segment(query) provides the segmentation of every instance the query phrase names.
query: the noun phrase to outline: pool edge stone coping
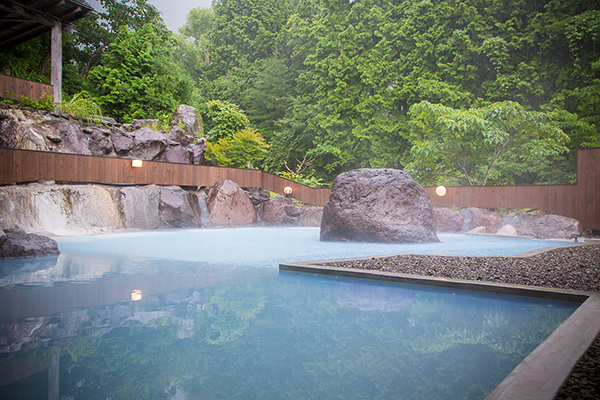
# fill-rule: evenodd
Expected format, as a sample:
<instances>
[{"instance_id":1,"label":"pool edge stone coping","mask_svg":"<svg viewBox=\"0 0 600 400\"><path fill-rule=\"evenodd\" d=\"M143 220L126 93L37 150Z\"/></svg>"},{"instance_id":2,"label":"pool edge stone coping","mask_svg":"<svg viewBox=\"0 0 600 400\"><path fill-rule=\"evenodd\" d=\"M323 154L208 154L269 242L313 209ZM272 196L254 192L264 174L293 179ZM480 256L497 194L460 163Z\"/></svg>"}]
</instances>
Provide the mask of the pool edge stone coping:
<instances>
[{"instance_id":1,"label":"pool edge stone coping","mask_svg":"<svg viewBox=\"0 0 600 400\"><path fill-rule=\"evenodd\" d=\"M554 400L577 364L600 333L600 293L521 285L475 281L452 279L392 272L335 267L323 265L343 261L359 260L409 255L408 253L390 255L331 260L312 261L280 264L278 270L283 271L331 275L353 278L397 282L472 291L578 302L580 306L544 341L535 349L487 396L485 400L523 400L527 399L546 400ZM543 248L514 256L500 256L510 258L521 257L530 257L560 247L560 248L585 245L584 243ZM499 256L476 256L450 255L447 257L481 257L486 258Z\"/></svg>"}]
</instances>

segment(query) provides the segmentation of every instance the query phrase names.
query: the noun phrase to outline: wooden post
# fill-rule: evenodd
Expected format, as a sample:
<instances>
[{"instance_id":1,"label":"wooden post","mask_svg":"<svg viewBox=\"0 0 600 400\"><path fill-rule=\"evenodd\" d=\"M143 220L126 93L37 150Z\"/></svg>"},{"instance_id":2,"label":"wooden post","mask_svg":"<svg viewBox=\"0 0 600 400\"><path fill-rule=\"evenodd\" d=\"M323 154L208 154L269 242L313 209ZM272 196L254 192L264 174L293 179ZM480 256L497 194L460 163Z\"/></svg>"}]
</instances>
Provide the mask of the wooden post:
<instances>
[{"instance_id":1,"label":"wooden post","mask_svg":"<svg viewBox=\"0 0 600 400\"><path fill-rule=\"evenodd\" d=\"M61 22L56 22L51 30L51 83L53 86L54 101L58 103L62 102L62 26Z\"/></svg>"}]
</instances>

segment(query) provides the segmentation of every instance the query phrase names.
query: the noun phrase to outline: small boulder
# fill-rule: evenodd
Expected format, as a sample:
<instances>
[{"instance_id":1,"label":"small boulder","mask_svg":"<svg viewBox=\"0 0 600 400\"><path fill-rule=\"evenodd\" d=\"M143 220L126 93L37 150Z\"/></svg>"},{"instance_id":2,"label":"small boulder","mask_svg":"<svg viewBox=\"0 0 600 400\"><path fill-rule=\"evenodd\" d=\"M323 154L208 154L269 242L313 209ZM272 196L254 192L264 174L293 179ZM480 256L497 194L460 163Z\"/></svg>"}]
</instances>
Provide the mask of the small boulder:
<instances>
[{"instance_id":1,"label":"small boulder","mask_svg":"<svg viewBox=\"0 0 600 400\"><path fill-rule=\"evenodd\" d=\"M192 159L192 153L190 149L182 146L173 142L171 142L163 154L162 159L167 162L190 164Z\"/></svg>"},{"instance_id":2,"label":"small boulder","mask_svg":"<svg viewBox=\"0 0 600 400\"><path fill-rule=\"evenodd\" d=\"M110 135L111 135L111 131L106 128L93 127L91 128L84 128L83 131L88 134L90 139L89 144L89 148L92 154L96 156L110 156L113 152L113 146Z\"/></svg>"},{"instance_id":3,"label":"small boulder","mask_svg":"<svg viewBox=\"0 0 600 400\"><path fill-rule=\"evenodd\" d=\"M320 227L323 214L323 207L310 207L303 210L300 222L300 226L309 227Z\"/></svg>"},{"instance_id":4,"label":"small boulder","mask_svg":"<svg viewBox=\"0 0 600 400\"><path fill-rule=\"evenodd\" d=\"M199 205L198 198L194 193L188 192L177 186L169 186L165 187L161 187L159 207L160 211L160 217L164 228L191 228L202 226L201 210Z\"/></svg>"},{"instance_id":5,"label":"small boulder","mask_svg":"<svg viewBox=\"0 0 600 400\"><path fill-rule=\"evenodd\" d=\"M130 124L134 130L137 130L142 128L143 127L151 128L155 127L160 126L160 123L158 119L133 119Z\"/></svg>"},{"instance_id":6,"label":"small boulder","mask_svg":"<svg viewBox=\"0 0 600 400\"><path fill-rule=\"evenodd\" d=\"M499 227L502 222L502 216L498 213L479 208L468 208L468 210L472 215L471 219L469 223L469 230L473 229L480 226L485 228L485 233L489 233L491 234L496 233Z\"/></svg>"},{"instance_id":7,"label":"small boulder","mask_svg":"<svg viewBox=\"0 0 600 400\"><path fill-rule=\"evenodd\" d=\"M60 254L57 242L49 237L33 234L28 234L24 231L19 229L6 229L4 232L4 239L0 245L0 258L14 258L35 257L52 255L56 255Z\"/></svg>"},{"instance_id":8,"label":"small boulder","mask_svg":"<svg viewBox=\"0 0 600 400\"><path fill-rule=\"evenodd\" d=\"M436 232L446 232L453 233L462 230L464 218L460 211L449 208L433 207L434 218L436 222Z\"/></svg>"},{"instance_id":9,"label":"small boulder","mask_svg":"<svg viewBox=\"0 0 600 400\"><path fill-rule=\"evenodd\" d=\"M192 140L187 136L185 134L183 130L177 126L173 126L170 130L168 134L168 137L170 141L176 142L182 145L183 146L187 146L191 144Z\"/></svg>"},{"instance_id":10,"label":"small boulder","mask_svg":"<svg viewBox=\"0 0 600 400\"><path fill-rule=\"evenodd\" d=\"M72 154L90 155L92 154L89 148L89 141L87 137L83 132L79 126L66 122L62 122L55 126L61 140L57 144L57 151Z\"/></svg>"},{"instance_id":11,"label":"small boulder","mask_svg":"<svg viewBox=\"0 0 600 400\"><path fill-rule=\"evenodd\" d=\"M208 192L207 207L211 221L216 225L233 226L254 223L257 219L257 213L255 208L247 193L234 182L229 180L223 180L216 183Z\"/></svg>"},{"instance_id":12,"label":"small boulder","mask_svg":"<svg viewBox=\"0 0 600 400\"><path fill-rule=\"evenodd\" d=\"M439 242L436 234L431 202L425 190L404 171L391 169L360 169L341 174L334 180L329 201L324 209L321 227L321 240L332 241L403 243Z\"/></svg>"},{"instance_id":13,"label":"small boulder","mask_svg":"<svg viewBox=\"0 0 600 400\"><path fill-rule=\"evenodd\" d=\"M199 137L203 135L203 129L202 118L196 109L192 106L181 104L176 109L170 123L170 127L181 126L183 131L183 132L188 139L188 143L193 143L195 137Z\"/></svg>"},{"instance_id":14,"label":"small boulder","mask_svg":"<svg viewBox=\"0 0 600 400\"><path fill-rule=\"evenodd\" d=\"M577 233L582 234L583 230L579 221L572 218L551 214L539 213L521 216L521 224L517 228L518 234L522 236L528 236L540 239L572 239L572 234Z\"/></svg>"},{"instance_id":15,"label":"small boulder","mask_svg":"<svg viewBox=\"0 0 600 400\"><path fill-rule=\"evenodd\" d=\"M517 230L513 225L507 224L499 229L497 232L498 235L511 236L516 236L518 235Z\"/></svg>"},{"instance_id":16,"label":"small boulder","mask_svg":"<svg viewBox=\"0 0 600 400\"><path fill-rule=\"evenodd\" d=\"M130 157L137 158L144 160L157 160L167 147L167 139L165 135L145 127L143 127L135 131L134 144L132 151L130 153Z\"/></svg>"},{"instance_id":17,"label":"small boulder","mask_svg":"<svg viewBox=\"0 0 600 400\"><path fill-rule=\"evenodd\" d=\"M280 224L297 224L297 223L302 212L301 208L295 206L291 199L282 196L278 196L267 201L260 203L259 208L259 214L262 220L269 223Z\"/></svg>"},{"instance_id":18,"label":"small boulder","mask_svg":"<svg viewBox=\"0 0 600 400\"><path fill-rule=\"evenodd\" d=\"M134 138L132 134L123 129L119 127L112 127L110 133L111 141L113 145L115 152L119 155L123 155L127 153L133 149L134 143Z\"/></svg>"},{"instance_id":19,"label":"small boulder","mask_svg":"<svg viewBox=\"0 0 600 400\"><path fill-rule=\"evenodd\" d=\"M204 156L205 151L207 147L206 138L200 138L196 144L191 144L187 147L192 151L192 163L195 165L206 165L207 161Z\"/></svg>"}]
</instances>

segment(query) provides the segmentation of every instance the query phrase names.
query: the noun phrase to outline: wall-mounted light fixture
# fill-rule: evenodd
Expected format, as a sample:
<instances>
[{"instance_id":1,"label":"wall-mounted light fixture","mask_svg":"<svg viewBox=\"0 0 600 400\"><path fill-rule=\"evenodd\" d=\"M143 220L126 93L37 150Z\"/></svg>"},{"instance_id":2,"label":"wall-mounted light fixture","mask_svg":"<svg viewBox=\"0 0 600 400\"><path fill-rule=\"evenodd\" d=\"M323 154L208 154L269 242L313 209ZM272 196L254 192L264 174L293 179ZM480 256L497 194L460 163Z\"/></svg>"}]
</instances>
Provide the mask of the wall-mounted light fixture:
<instances>
[{"instance_id":1,"label":"wall-mounted light fixture","mask_svg":"<svg viewBox=\"0 0 600 400\"><path fill-rule=\"evenodd\" d=\"M133 159L131 165L132 163L132 167L137 168L138 168L142 167L143 163L143 161L138 159Z\"/></svg>"},{"instance_id":2,"label":"wall-mounted light fixture","mask_svg":"<svg viewBox=\"0 0 600 400\"><path fill-rule=\"evenodd\" d=\"M293 190L290 186L286 186L283 190L286 197L288 197L292 194Z\"/></svg>"},{"instance_id":3,"label":"wall-mounted light fixture","mask_svg":"<svg viewBox=\"0 0 600 400\"><path fill-rule=\"evenodd\" d=\"M138 301L142 299L142 292L143 291L134 289L131 293L131 300L134 301Z\"/></svg>"},{"instance_id":4,"label":"wall-mounted light fixture","mask_svg":"<svg viewBox=\"0 0 600 400\"><path fill-rule=\"evenodd\" d=\"M435 191L437 195L441 197L445 195L447 193L447 189L443 186L442 187L441 185L437 187Z\"/></svg>"}]
</instances>

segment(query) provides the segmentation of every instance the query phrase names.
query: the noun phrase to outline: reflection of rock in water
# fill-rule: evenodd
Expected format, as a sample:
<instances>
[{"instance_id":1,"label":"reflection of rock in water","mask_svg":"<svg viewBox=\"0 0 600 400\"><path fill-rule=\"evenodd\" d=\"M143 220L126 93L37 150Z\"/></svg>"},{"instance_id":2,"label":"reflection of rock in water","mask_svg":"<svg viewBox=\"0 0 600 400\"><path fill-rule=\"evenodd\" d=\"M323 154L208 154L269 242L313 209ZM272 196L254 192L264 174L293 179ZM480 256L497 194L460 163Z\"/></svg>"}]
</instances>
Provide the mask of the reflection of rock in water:
<instances>
[{"instance_id":1,"label":"reflection of rock in water","mask_svg":"<svg viewBox=\"0 0 600 400\"><path fill-rule=\"evenodd\" d=\"M143 326L152 328L165 325L172 326L178 338L182 339L192 336L196 330L198 319L198 312L205 308L205 301L202 292L191 290L150 297L137 302L115 304L110 306L93 307L59 314L52 317L29 318L18 323L0 324L0 353L10 353L60 344L57 340L88 336L102 336L119 327L126 326Z\"/></svg>"},{"instance_id":2,"label":"reflection of rock in water","mask_svg":"<svg viewBox=\"0 0 600 400\"><path fill-rule=\"evenodd\" d=\"M371 311L375 310L387 312L398 311L406 308L414 301L415 295L406 290L389 286L361 285L354 283L345 283L341 282L334 285L333 290L336 301L341 306L349 308L355 308L364 311Z\"/></svg>"}]
</instances>

